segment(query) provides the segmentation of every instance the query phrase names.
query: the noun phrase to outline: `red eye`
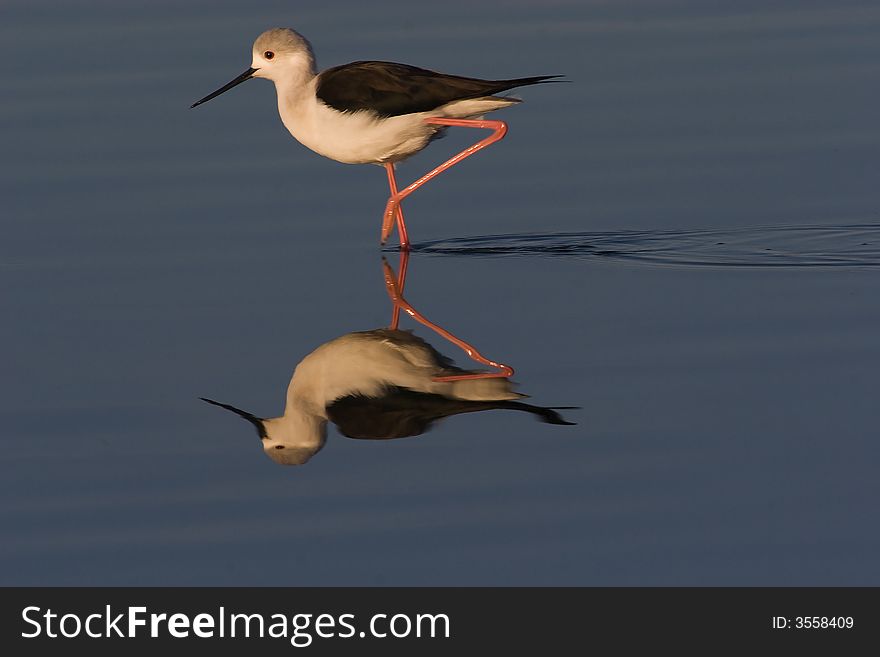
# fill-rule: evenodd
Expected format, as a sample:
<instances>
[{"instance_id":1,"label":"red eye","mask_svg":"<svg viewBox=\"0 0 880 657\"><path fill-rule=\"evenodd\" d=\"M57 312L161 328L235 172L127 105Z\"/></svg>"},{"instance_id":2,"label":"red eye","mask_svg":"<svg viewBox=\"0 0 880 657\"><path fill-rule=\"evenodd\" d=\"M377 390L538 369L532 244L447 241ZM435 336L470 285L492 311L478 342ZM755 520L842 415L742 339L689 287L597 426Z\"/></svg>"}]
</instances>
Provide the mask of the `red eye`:
<instances>
[{"instance_id":1,"label":"red eye","mask_svg":"<svg viewBox=\"0 0 880 657\"><path fill-rule=\"evenodd\" d=\"M273 59L274 55L274 51L265 51L263 55L265 59L269 60Z\"/></svg>"}]
</instances>

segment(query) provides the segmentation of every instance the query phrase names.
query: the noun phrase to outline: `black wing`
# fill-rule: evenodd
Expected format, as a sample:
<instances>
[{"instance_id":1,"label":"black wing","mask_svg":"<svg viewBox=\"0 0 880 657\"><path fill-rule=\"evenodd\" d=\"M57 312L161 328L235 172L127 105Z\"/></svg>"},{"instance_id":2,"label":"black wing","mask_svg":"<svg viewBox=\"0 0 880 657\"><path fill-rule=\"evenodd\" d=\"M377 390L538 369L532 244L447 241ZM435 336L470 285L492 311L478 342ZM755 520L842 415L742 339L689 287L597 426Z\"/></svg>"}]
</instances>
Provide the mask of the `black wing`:
<instances>
[{"instance_id":1,"label":"black wing","mask_svg":"<svg viewBox=\"0 0 880 657\"><path fill-rule=\"evenodd\" d=\"M437 394L421 393L398 387L388 387L381 397L368 397L361 395L346 396L336 400L327 407L328 418L334 423L342 434L350 438L363 439L393 439L419 435L429 430L436 421L458 414L497 409L525 411L534 415L543 422L560 425L570 425L574 424L563 419L555 410L516 401L471 401L451 399Z\"/></svg>"},{"instance_id":2,"label":"black wing","mask_svg":"<svg viewBox=\"0 0 880 657\"><path fill-rule=\"evenodd\" d=\"M316 95L322 102L340 111L370 110L381 116L392 116L429 111L453 101L484 97L517 87L534 84L561 76L542 76L505 80L486 80L447 75L409 65L377 61L360 61L328 69L319 75Z\"/></svg>"}]
</instances>

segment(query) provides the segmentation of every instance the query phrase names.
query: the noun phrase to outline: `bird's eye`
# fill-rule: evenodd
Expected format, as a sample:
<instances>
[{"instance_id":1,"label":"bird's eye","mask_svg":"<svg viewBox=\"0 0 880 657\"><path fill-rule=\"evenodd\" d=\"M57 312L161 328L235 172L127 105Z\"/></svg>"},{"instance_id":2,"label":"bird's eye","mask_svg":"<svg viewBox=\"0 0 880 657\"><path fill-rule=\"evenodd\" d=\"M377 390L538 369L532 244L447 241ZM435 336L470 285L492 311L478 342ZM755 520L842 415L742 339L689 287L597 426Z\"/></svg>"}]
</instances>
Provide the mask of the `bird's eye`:
<instances>
[{"instance_id":1,"label":"bird's eye","mask_svg":"<svg viewBox=\"0 0 880 657\"><path fill-rule=\"evenodd\" d=\"M283 445L277 445L273 448L278 449L283 449L286 447Z\"/></svg>"},{"instance_id":2,"label":"bird's eye","mask_svg":"<svg viewBox=\"0 0 880 657\"><path fill-rule=\"evenodd\" d=\"M269 60L273 59L274 55L274 51L265 51L263 55L265 59Z\"/></svg>"}]
</instances>

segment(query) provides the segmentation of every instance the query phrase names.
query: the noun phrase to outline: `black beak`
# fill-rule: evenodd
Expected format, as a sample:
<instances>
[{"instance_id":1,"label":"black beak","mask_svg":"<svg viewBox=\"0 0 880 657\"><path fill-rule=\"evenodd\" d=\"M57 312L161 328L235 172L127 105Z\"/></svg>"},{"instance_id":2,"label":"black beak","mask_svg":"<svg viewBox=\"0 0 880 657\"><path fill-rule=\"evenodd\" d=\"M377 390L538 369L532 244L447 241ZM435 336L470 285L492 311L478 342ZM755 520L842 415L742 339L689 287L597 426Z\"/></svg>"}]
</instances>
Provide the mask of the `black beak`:
<instances>
[{"instance_id":1,"label":"black beak","mask_svg":"<svg viewBox=\"0 0 880 657\"><path fill-rule=\"evenodd\" d=\"M194 103L191 107L193 108L210 100L253 77L253 76L257 69L249 68L243 73L222 87Z\"/></svg>"},{"instance_id":2,"label":"black beak","mask_svg":"<svg viewBox=\"0 0 880 657\"><path fill-rule=\"evenodd\" d=\"M205 398L200 398L201 400L213 405L226 409L238 415L253 424L257 430L258 433L261 440L267 438L267 433L262 419L257 417L250 413L229 405Z\"/></svg>"}]
</instances>

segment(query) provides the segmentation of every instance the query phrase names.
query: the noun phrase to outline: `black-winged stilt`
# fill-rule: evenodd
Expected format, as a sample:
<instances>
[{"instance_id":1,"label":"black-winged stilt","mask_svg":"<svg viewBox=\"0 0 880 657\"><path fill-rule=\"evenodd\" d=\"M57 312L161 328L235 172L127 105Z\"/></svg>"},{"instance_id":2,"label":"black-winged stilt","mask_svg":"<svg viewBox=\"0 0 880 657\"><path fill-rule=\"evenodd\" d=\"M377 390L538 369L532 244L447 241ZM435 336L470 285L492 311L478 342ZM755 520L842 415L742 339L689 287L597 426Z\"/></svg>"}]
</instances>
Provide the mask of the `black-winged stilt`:
<instances>
[{"instance_id":1,"label":"black-winged stilt","mask_svg":"<svg viewBox=\"0 0 880 657\"><path fill-rule=\"evenodd\" d=\"M385 243L396 221L402 249L407 250L410 243L399 202L425 183L460 161L504 137L508 126L502 121L482 119L484 114L518 103L518 99L494 95L517 87L541 83L561 76L556 75L500 80L488 80L448 75L408 65L378 61L358 61L316 73L313 51L308 41L292 29L276 28L262 33L253 44L251 67L227 84L193 104L197 106L254 77L267 78L275 83L282 122L296 139L311 150L336 161L353 164L372 163L385 166L391 192L383 217L380 243ZM402 189L398 188L393 165L423 149L446 128L451 126L492 129L491 135L462 151Z\"/></svg>"}]
</instances>

